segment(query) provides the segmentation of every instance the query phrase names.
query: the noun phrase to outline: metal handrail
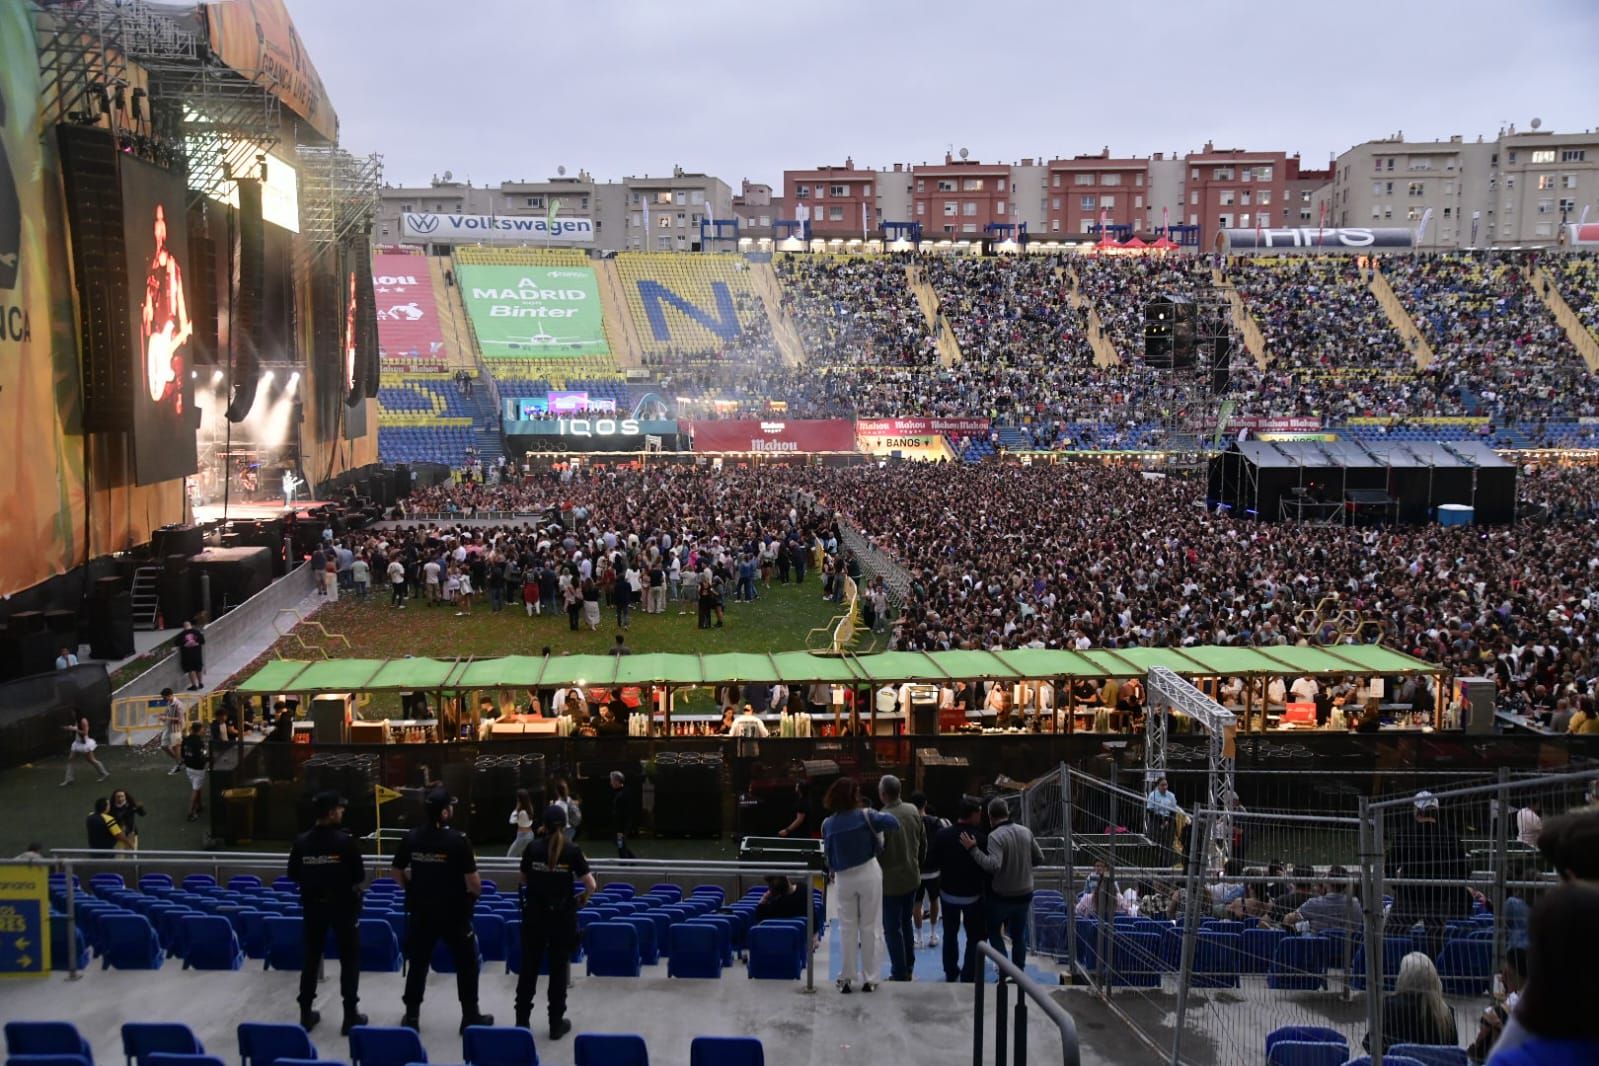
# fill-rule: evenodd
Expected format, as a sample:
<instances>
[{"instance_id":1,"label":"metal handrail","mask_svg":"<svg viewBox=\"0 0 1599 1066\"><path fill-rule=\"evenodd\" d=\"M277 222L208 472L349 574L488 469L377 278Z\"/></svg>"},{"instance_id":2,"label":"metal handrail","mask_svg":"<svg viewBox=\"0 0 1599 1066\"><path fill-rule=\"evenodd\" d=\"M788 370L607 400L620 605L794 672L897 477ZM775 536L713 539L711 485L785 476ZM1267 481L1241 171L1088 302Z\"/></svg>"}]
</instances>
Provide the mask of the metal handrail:
<instances>
[{"instance_id":1,"label":"metal handrail","mask_svg":"<svg viewBox=\"0 0 1599 1066\"><path fill-rule=\"evenodd\" d=\"M1014 983L1019 993L1014 1011L1014 1066L1027 1066L1027 1000L1031 1000L1059 1030L1062 1050L1062 1066L1080 1066L1080 1050L1075 1022L1066 1010L1048 996L1043 987L1029 977L1006 956L987 942L977 942L980 963L975 976L975 1009L973 1055L973 1066L983 1066L983 1016L986 980L986 962L993 962L998 969L994 1066L1006 1066L1008 985Z\"/></svg>"}]
</instances>

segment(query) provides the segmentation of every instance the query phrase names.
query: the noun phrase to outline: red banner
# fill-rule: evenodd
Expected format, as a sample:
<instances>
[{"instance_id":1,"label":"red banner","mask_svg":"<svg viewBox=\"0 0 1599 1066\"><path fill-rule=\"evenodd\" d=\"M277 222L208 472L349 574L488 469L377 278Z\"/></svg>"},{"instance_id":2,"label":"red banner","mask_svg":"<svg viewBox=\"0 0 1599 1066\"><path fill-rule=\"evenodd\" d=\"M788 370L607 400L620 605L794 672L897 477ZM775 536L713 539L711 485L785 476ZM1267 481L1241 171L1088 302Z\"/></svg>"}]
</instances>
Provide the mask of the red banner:
<instances>
[{"instance_id":1,"label":"red banner","mask_svg":"<svg viewBox=\"0 0 1599 1066\"><path fill-rule=\"evenodd\" d=\"M373 257L373 280L376 305L380 349L384 360L436 360L442 358L442 335L426 257L408 255L380 254Z\"/></svg>"},{"instance_id":2,"label":"red banner","mask_svg":"<svg viewBox=\"0 0 1599 1066\"><path fill-rule=\"evenodd\" d=\"M875 436L898 437L927 435L986 436L990 428L989 419L962 417L958 418L923 418L861 419L856 422L856 431L859 436Z\"/></svg>"},{"instance_id":3,"label":"red banner","mask_svg":"<svg viewBox=\"0 0 1599 1066\"><path fill-rule=\"evenodd\" d=\"M767 420L689 421L684 423L693 439L693 450L701 452L757 452L774 453L853 452L855 448L855 425L849 420Z\"/></svg>"}]
</instances>

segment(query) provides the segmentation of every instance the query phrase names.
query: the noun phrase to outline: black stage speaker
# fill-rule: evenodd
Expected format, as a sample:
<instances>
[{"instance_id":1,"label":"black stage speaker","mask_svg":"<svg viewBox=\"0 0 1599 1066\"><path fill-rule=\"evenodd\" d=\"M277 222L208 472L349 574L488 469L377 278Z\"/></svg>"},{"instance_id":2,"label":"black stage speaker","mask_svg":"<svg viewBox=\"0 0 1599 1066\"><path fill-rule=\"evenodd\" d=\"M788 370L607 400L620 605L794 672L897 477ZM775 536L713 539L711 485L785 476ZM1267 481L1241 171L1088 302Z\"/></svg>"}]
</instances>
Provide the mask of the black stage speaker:
<instances>
[{"instance_id":1,"label":"black stage speaker","mask_svg":"<svg viewBox=\"0 0 1599 1066\"><path fill-rule=\"evenodd\" d=\"M122 196L116 143L109 130L64 124L58 128L81 325L83 429L90 432L131 432L136 386L136 343L133 337Z\"/></svg>"},{"instance_id":2,"label":"black stage speaker","mask_svg":"<svg viewBox=\"0 0 1599 1066\"><path fill-rule=\"evenodd\" d=\"M176 555L187 557L199 554L204 550L203 530L191 524L173 524L156 529L152 534L152 553L155 557L164 559Z\"/></svg>"},{"instance_id":3,"label":"black stage speaker","mask_svg":"<svg viewBox=\"0 0 1599 1066\"><path fill-rule=\"evenodd\" d=\"M375 296L370 248L366 239L353 242L350 251L349 267L354 271L356 310L354 318L356 355L355 376L356 391L364 398L376 398L380 383L380 365Z\"/></svg>"},{"instance_id":4,"label":"black stage speaker","mask_svg":"<svg viewBox=\"0 0 1599 1066\"><path fill-rule=\"evenodd\" d=\"M318 273L312 277L312 380L315 391L317 436L328 439L336 434L342 414L339 409L347 391L343 373L343 355L340 344L345 318L340 289L340 279L336 274Z\"/></svg>"},{"instance_id":5,"label":"black stage speaker","mask_svg":"<svg viewBox=\"0 0 1599 1066\"><path fill-rule=\"evenodd\" d=\"M191 346L191 362L197 366L212 367L218 364L218 325L216 244L210 234L207 201L201 198L191 205L187 213L187 228L191 269L187 289L187 303L194 330Z\"/></svg>"},{"instance_id":6,"label":"black stage speaker","mask_svg":"<svg viewBox=\"0 0 1599 1066\"><path fill-rule=\"evenodd\" d=\"M52 636L54 647L66 647L76 652L79 642L79 621L77 612L68 610L54 610L45 612L46 627Z\"/></svg>"},{"instance_id":7,"label":"black stage speaker","mask_svg":"<svg viewBox=\"0 0 1599 1066\"><path fill-rule=\"evenodd\" d=\"M394 466L394 486L396 499L403 499L410 495L412 478L409 464L402 463Z\"/></svg>"},{"instance_id":8,"label":"black stage speaker","mask_svg":"<svg viewBox=\"0 0 1599 1066\"><path fill-rule=\"evenodd\" d=\"M135 653L131 595L124 590L92 604L89 630L91 654L94 658L111 661L129 657Z\"/></svg>"},{"instance_id":9,"label":"black stage speaker","mask_svg":"<svg viewBox=\"0 0 1599 1066\"><path fill-rule=\"evenodd\" d=\"M227 412L228 421L241 422L247 417L255 401L260 372L259 361L260 341L264 312L265 238L262 217L262 197L260 181L240 180L238 184L238 229L236 274L238 279L230 321L230 339L232 396Z\"/></svg>"},{"instance_id":10,"label":"black stage speaker","mask_svg":"<svg viewBox=\"0 0 1599 1066\"><path fill-rule=\"evenodd\" d=\"M193 617L195 607L191 577L191 569L188 557L183 555L174 555L166 557L159 585L159 599L164 622L170 627L175 627Z\"/></svg>"},{"instance_id":11,"label":"black stage speaker","mask_svg":"<svg viewBox=\"0 0 1599 1066\"><path fill-rule=\"evenodd\" d=\"M1210 371L1211 393L1216 394L1226 393L1230 387L1230 366L1232 341L1230 332L1222 332L1217 337L1214 343L1213 357Z\"/></svg>"}]
</instances>

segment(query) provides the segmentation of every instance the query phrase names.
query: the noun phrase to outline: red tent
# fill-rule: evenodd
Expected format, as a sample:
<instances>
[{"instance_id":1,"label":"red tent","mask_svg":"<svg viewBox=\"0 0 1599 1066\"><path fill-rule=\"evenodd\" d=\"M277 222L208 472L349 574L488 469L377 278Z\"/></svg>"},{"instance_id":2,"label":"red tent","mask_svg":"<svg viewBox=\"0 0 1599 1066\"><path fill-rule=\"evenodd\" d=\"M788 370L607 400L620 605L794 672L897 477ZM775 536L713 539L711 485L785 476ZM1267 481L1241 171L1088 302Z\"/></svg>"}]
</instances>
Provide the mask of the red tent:
<instances>
[{"instance_id":1,"label":"red tent","mask_svg":"<svg viewBox=\"0 0 1599 1066\"><path fill-rule=\"evenodd\" d=\"M1149 246L1142 239L1136 236L1132 236L1125 242L1121 244L1121 247L1129 249L1142 249Z\"/></svg>"},{"instance_id":2,"label":"red tent","mask_svg":"<svg viewBox=\"0 0 1599 1066\"><path fill-rule=\"evenodd\" d=\"M1176 250L1181 247L1162 234L1150 247L1154 249L1163 251Z\"/></svg>"}]
</instances>

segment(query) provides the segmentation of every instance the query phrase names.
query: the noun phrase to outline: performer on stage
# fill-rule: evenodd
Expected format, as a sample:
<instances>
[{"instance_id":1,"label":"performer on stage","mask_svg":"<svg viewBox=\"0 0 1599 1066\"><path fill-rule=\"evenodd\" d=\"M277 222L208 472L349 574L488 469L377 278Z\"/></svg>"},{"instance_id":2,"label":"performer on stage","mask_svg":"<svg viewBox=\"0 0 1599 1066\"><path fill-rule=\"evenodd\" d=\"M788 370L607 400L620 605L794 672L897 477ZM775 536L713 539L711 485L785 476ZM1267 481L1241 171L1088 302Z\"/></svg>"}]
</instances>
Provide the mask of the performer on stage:
<instances>
[{"instance_id":1,"label":"performer on stage","mask_svg":"<svg viewBox=\"0 0 1599 1066\"><path fill-rule=\"evenodd\" d=\"M151 399L158 404L170 405L174 414L183 414L183 375L186 369L182 349L192 335L192 323L187 312L182 271L174 252L167 247L167 227L163 205L155 206L154 223L155 250L147 272L146 291L142 308L141 344L146 356L146 383Z\"/></svg>"}]
</instances>

